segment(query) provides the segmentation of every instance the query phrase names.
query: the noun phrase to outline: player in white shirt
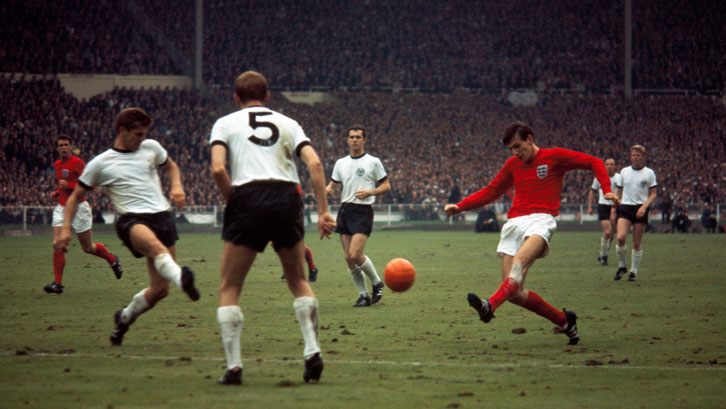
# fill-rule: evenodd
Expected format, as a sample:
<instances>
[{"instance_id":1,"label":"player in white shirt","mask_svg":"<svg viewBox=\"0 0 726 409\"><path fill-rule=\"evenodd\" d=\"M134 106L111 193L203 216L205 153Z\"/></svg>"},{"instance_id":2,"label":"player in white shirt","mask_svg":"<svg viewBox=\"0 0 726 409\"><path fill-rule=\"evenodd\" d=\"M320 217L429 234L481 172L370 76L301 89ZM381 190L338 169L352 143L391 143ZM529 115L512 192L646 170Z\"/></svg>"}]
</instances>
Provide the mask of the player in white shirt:
<instances>
[{"instance_id":1,"label":"player in white shirt","mask_svg":"<svg viewBox=\"0 0 726 409\"><path fill-rule=\"evenodd\" d=\"M341 207L338 213L336 231L340 236L347 266L359 295L354 307L364 307L377 303L382 297L384 284L378 275L372 262L364 253L365 244L372 231L373 217L373 204L377 195L382 195L390 191L391 187L382 164L378 158L365 153L366 134L364 126L354 125L347 130L347 141L349 148L349 155L336 161L327 190L329 195L333 195L335 186L342 184ZM372 283L372 297L367 290L366 275Z\"/></svg>"},{"instance_id":2,"label":"player in white shirt","mask_svg":"<svg viewBox=\"0 0 726 409\"><path fill-rule=\"evenodd\" d=\"M598 204L597 208L599 220L603 234L601 238L600 249L600 253L597 260L604 266L608 265L608 256L616 228L617 220L616 208L613 205L612 201L605 198L599 182L595 177L588 195L588 205L587 210L588 214L593 215L592 203L594 199L595 194L598 194ZM620 178L620 174L616 172L616 166L614 158L607 158L604 162L607 171L610 178L611 186L611 190L615 192Z\"/></svg>"},{"instance_id":3,"label":"player in white shirt","mask_svg":"<svg viewBox=\"0 0 726 409\"><path fill-rule=\"evenodd\" d=\"M617 224L617 243L616 247L619 264L614 280L620 280L627 271L626 260L627 251L626 242L631 226L633 230L633 247L631 255L631 266L628 281L635 281L638 273L638 269L642 259L642 239L647 226L650 209L656 199L657 193L657 185L656 176L652 169L645 167L646 149L640 145L635 145L630 148L631 166L622 169L620 182L617 187L616 195L622 200L617 210L618 219Z\"/></svg>"},{"instance_id":4,"label":"player in white shirt","mask_svg":"<svg viewBox=\"0 0 726 409\"><path fill-rule=\"evenodd\" d=\"M149 310L168 295L170 281L180 288L195 302L200 296L194 284L194 273L187 267L180 267L175 261L176 252L175 243L178 237L170 205L162 192L157 167L163 167L171 183L170 197L178 209L183 208L186 203L185 193L182 187L179 168L159 143L146 137L153 120L146 112L139 108L126 108L119 113L114 122L114 129L117 134L113 147L99 155L87 164L66 204L65 219L60 236L54 243L55 249L64 249L70 240L71 222L81 200L87 191L97 186L102 186L121 215L116 223L117 234L136 258L146 257L150 283L149 287L136 294L128 305L114 314L115 327L110 336L111 345L122 345L124 335L140 314Z\"/></svg>"},{"instance_id":5,"label":"player in white shirt","mask_svg":"<svg viewBox=\"0 0 726 409\"><path fill-rule=\"evenodd\" d=\"M263 251L270 241L280 260L288 286L295 298L293 306L301 328L305 346L303 356L305 360L304 381L318 381L324 368L318 338L318 302L305 277L303 262L304 250L303 203L299 188L299 179L294 160L296 154L307 167L317 204L319 236L329 238L336 223L328 211L323 166L298 122L264 106L270 98L265 77L256 72L249 71L240 75L235 82L234 100L242 109L217 120L212 129L210 138L212 174L216 185L227 202L222 235L224 242L221 265L221 279L217 317L227 362L227 370L218 383L228 385L240 385L242 381L242 368L240 342L243 315L239 306L239 299L245 279L258 253ZM226 169L228 155L231 175Z\"/></svg>"}]
</instances>

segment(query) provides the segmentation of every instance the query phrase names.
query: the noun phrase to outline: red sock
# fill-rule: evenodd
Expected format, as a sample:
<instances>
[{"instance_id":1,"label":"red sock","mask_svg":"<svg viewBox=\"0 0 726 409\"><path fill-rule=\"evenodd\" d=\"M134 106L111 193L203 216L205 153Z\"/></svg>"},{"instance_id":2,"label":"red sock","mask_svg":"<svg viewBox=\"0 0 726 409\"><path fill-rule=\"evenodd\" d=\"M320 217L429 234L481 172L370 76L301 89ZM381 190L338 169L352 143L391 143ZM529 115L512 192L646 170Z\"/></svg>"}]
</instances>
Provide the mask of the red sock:
<instances>
[{"instance_id":1,"label":"red sock","mask_svg":"<svg viewBox=\"0 0 726 409\"><path fill-rule=\"evenodd\" d=\"M313 270L316 269L312 254L310 248L306 246L305 249L305 259L308 264L309 268Z\"/></svg>"},{"instance_id":2,"label":"red sock","mask_svg":"<svg viewBox=\"0 0 726 409\"><path fill-rule=\"evenodd\" d=\"M115 261L115 257L107 250L103 244L99 243L95 243L96 249L94 255L98 256L98 257L106 259L106 260L109 264L113 264Z\"/></svg>"},{"instance_id":3,"label":"red sock","mask_svg":"<svg viewBox=\"0 0 726 409\"><path fill-rule=\"evenodd\" d=\"M60 284L62 283L62 278L64 270L65 262L65 253L62 251L53 251L53 263L54 277L54 281Z\"/></svg>"},{"instance_id":4,"label":"red sock","mask_svg":"<svg viewBox=\"0 0 726 409\"><path fill-rule=\"evenodd\" d=\"M566 314L562 311L558 310L542 299L539 295L532 291L529 291L528 297L523 306L525 308L549 320L560 327L564 327L567 323Z\"/></svg>"},{"instance_id":5,"label":"red sock","mask_svg":"<svg viewBox=\"0 0 726 409\"><path fill-rule=\"evenodd\" d=\"M513 294L519 289L519 285L515 279L509 277L504 280L496 292L489 299L493 311L494 311Z\"/></svg>"}]
</instances>

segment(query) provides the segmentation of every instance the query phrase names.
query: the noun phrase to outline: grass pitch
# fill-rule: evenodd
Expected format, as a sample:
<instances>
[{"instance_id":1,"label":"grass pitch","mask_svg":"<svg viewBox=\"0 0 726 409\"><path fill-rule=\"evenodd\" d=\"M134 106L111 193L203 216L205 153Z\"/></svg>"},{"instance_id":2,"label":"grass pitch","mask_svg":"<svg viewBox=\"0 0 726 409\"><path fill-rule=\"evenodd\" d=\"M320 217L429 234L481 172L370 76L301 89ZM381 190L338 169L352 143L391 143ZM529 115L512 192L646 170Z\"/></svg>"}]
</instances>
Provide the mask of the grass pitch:
<instances>
[{"instance_id":1,"label":"grass pitch","mask_svg":"<svg viewBox=\"0 0 726 409\"><path fill-rule=\"evenodd\" d=\"M525 283L556 307L578 311L581 344L567 347L565 335L553 335L551 322L513 305L503 304L490 324L482 324L465 299L469 290L488 297L501 281L500 262L495 253L498 235L467 232L375 231L365 249L382 276L385 263L393 257L407 257L417 268L417 281L407 293L385 292L382 302L370 308L351 308L357 296L344 263L338 239L319 241L312 233L307 237L321 274L313 287L320 301L320 341L326 366L320 384L305 384L302 380L302 339L292 306L293 298L280 278L280 266L271 248L259 256L247 280L240 304L245 317L242 336L244 378L242 387L218 386L215 381L224 371L224 356L216 321L216 297L222 243L218 234L183 233L178 244L179 262L195 269L202 298L193 304L179 289L132 325L121 348L108 343L113 313L148 283L144 262L133 258L114 235L98 234L94 238L121 256L125 274L118 282L103 260L82 253L77 241L68 253L63 295L45 294L41 288L52 280L51 236L0 238L2 269L0 284L0 408L493 408L723 408L722 395L726 379L726 302L723 298L726 236L646 234L643 260L637 282L613 281L617 258L613 247L608 268L596 263L600 235L595 232L560 232L555 235L549 257L536 262Z\"/></svg>"}]
</instances>

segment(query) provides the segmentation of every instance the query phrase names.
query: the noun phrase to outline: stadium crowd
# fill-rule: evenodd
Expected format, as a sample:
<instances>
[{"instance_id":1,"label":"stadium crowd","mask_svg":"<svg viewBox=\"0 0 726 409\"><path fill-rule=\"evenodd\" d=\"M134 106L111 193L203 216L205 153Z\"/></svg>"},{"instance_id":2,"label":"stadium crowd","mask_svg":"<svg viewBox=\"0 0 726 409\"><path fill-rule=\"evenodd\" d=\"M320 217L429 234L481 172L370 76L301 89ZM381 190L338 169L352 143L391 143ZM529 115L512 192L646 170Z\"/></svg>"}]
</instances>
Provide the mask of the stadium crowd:
<instances>
[{"instance_id":1,"label":"stadium crowd","mask_svg":"<svg viewBox=\"0 0 726 409\"><path fill-rule=\"evenodd\" d=\"M533 125L538 145L545 147L557 146L582 151L601 157L614 156L620 168L629 165L628 147L636 142L648 148L648 166L656 171L661 193L667 193L677 204L692 205L706 201L726 203L726 148L723 141L726 113L720 100L704 96L645 95L631 99L607 95L541 94L537 106L514 106L501 96L463 92L447 94L370 93L333 92L334 101L311 105L290 103L280 94L274 94L269 106L297 119L311 138L323 161L328 178L335 160L346 153L344 130L352 123L363 123L370 129L368 152L381 158L389 173L393 191L382 198L384 203L430 203L433 207L445 203L455 183L465 194L479 189L491 180L509 154L501 144L499 134L508 121L520 119ZM55 188L52 167L55 158L54 137L62 132L71 136L81 158L87 161L112 145L113 136L110 125L116 112L128 106L141 106L156 118L149 137L160 140L180 166L190 205L215 205L223 203L210 179L208 137L214 118L233 110L229 89L216 98L189 91L155 89L143 91L120 89L81 102L64 92L57 80L28 81L5 77L0 80L0 98L8 103L0 124L2 139L0 183L0 205L53 205L48 193ZM584 203L593 175L584 172L573 172L565 180L562 203ZM98 209L110 209L109 201L94 194L89 200ZM303 188L309 187L303 173ZM219 104L222 97L230 102Z\"/></svg>"},{"instance_id":2,"label":"stadium crowd","mask_svg":"<svg viewBox=\"0 0 726 409\"><path fill-rule=\"evenodd\" d=\"M543 0L516 0L508 2L477 2L475 8L466 0L375 2L362 0L344 1L244 1L218 0L204 2L204 80L207 85L224 88L243 68L263 71L276 89L344 88L369 89L406 88L444 92L463 87L496 92L502 89L527 88L560 88L604 92L623 83L624 1L588 0L577 2L554 2ZM4 38L13 38L0 51L0 72L49 73L183 74L185 70L173 61L168 48L172 47L188 61L193 61L194 2L170 0L142 1L105 0L91 3L74 0L55 2L9 0L0 3L0 28ZM719 49L726 41L726 27L721 20L726 13L726 3L706 0L633 2L633 76L635 89L673 88L721 92L726 84L726 55ZM161 45L154 34L144 28L147 20L169 40ZM131 2L146 14L143 18L131 12Z\"/></svg>"}]
</instances>

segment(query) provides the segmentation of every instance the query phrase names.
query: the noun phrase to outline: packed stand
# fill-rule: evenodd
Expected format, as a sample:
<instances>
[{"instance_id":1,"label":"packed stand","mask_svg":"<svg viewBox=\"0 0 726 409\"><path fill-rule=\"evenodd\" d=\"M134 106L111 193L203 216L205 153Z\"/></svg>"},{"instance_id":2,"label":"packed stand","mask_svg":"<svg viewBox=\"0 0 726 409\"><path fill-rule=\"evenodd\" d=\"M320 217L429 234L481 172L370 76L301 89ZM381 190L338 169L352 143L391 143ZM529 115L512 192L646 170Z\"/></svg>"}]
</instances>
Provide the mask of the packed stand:
<instances>
[{"instance_id":1,"label":"packed stand","mask_svg":"<svg viewBox=\"0 0 726 409\"><path fill-rule=\"evenodd\" d=\"M301 1L242 1L220 0L203 2L204 81L208 86L226 88L231 79L247 68L264 72L275 89L306 90L316 86L335 90L409 88L444 93L461 87L495 92L513 88L579 89L594 93L607 93L624 82L624 1L586 0L577 3L544 1L480 2L475 7L463 0L440 2ZM0 3L0 29L4 38L12 39L0 51L0 72L51 73L181 74L183 69L175 65L166 46L160 46L129 9L130 3L122 0L49 2L11 0ZM704 91L725 90L726 55L721 49L726 40L726 26L721 21L726 13L726 2L699 0L633 2L633 75L635 88L675 88ZM187 61L194 61L194 1L140 0L134 2Z\"/></svg>"},{"instance_id":2,"label":"packed stand","mask_svg":"<svg viewBox=\"0 0 726 409\"><path fill-rule=\"evenodd\" d=\"M334 101L313 105L291 103L278 93L273 95L270 106L298 120L318 151L329 177L336 159L347 154L344 132L349 125L360 122L369 128L368 152L381 158L390 176L392 192L382 197L383 203L416 203L439 207L446 202L453 187L457 185L464 195L476 191L493 179L509 154L500 141L500 131L512 120L519 119L532 124L538 146L561 147L586 152L602 158L613 156L620 168L629 165L628 148L637 143L648 148L647 165L656 171L661 194L667 193L677 205L699 205L707 200L716 203L726 202L723 186L726 182L726 150L723 140L726 130L726 115L721 102L710 97L692 96L643 96L628 100L618 97L547 94L533 107L513 106L501 97L466 93L441 94L334 93ZM6 78L0 80L0 95L3 101L9 101L0 123L2 141L0 183L0 205L54 205L48 194L55 188L52 164L55 159L54 138L62 132L72 137L82 159L86 161L112 146L114 137L110 126L116 113L127 106L140 106L156 118L149 137L160 141L181 168L189 204L206 206L224 204L210 177L208 135L215 118L235 109L231 101L231 90L220 92L218 99L187 91L157 89L146 91L120 89L82 102L65 93L57 80L28 81ZM592 176L588 171L570 172L564 181L562 203L585 203ZM112 209L107 199L95 192L89 196L93 207L106 210ZM303 171L303 188L309 191L309 185Z\"/></svg>"}]
</instances>

